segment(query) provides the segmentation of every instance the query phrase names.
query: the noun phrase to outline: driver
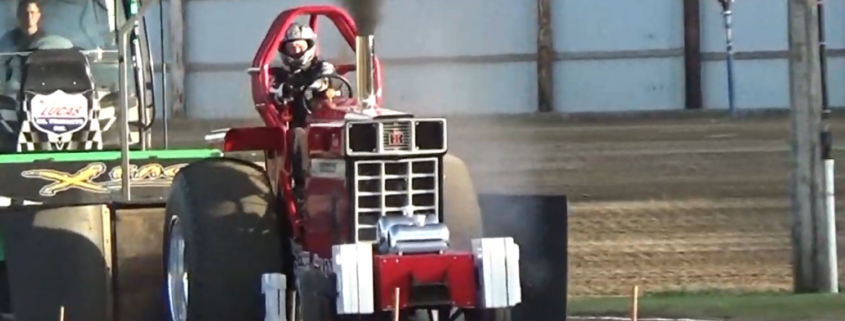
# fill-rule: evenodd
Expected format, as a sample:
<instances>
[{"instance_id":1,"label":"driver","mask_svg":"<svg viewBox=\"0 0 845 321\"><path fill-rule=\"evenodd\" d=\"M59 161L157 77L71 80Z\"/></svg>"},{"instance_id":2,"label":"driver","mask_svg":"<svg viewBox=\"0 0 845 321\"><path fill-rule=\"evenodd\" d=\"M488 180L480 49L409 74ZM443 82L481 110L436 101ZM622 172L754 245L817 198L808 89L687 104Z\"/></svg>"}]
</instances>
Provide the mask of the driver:
<instances>
[{"instance_id":1,"label":"driver","mask_svg":"<svg viewBox=\"0 0 845 321\"><path fill-rule=\"evenodd\" d=\"M0 52L17 51L24 51L28 50L30 45L36 41L44 37L45 33L39 28L41 13L39 5L35 0L21 0L18 5L17 14L19 26L5 33L0 39Z\"/></svg>"},{"instance_id":2,"label":"driver","mask_svg":"<svg viewBox=\"0 0 845 321\"><path fill-rule=\"evenodd\" d=\"M287 31L278 49L282 59L282 68L274 69L273 80L273 92L277 99L282 100L303 98L294 96L301 95L304 90L311 89L315 91L315 97L329 99L334 97L335 91L330 88L328 79L322 79L310 84L304 83L323 75L336 74L335 66L330 63L320 59L316 55L316 43L317 37L315 33L310 27L299 24L293 24ZM294 110L294 127L305 127L303 115L308 112L301 110ZM293 108L303 108L297 104L293 104Z\"/></svg>"},{"instance_id":3,"label":"driver","mask_svg":"<svg viewBox=\"0 0 845 321\"><path fill-rule=\"evenodd\" d=\"M28 51L31 45L45 36L45 34L39 26L41 15L41 11L38 3L34 0L21 0L18 5L17 10L18 26L4 34L0 39L0 53ZM14 56L0 56L0 94L8 94L16 91L19 84L13 79L19 79L21 75L17 75L21 58Z\"/></svg>"},{"instance_id":4,"label":"driver","mask_svg":"<svg viewBox=\"0 0 845 321\"><path fill-rule=\"evenodd\" d=\"M277 101L290 100L295 103L290 104L292 111L292 124L294 136L294 155L298 154L294 161L293 190L298 202L304 202L304 178L310 167L308 156L307 136L305 130L308 111L302 109L307 108L296 102L303 99L304 91L308 89L313 90L315 99L332 99L335 95L334 90L330 88L329 79L321 79L313 83L305 83L324 75L336 75L336 69L332 64L316 57L316 34L310 27L295 23L290 26L279 46L278 50L281 54L282 68L273 68L273 93Z\"/></svg>"}]
</instances>

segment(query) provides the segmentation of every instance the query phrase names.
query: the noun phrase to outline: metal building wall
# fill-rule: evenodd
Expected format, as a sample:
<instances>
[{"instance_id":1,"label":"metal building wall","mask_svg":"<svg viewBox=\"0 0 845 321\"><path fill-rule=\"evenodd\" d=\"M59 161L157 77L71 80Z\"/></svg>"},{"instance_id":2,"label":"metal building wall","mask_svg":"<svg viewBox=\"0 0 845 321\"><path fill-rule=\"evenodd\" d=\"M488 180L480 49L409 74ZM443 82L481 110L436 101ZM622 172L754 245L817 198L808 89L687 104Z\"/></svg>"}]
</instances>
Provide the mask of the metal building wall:
<instances>
[{"instance_id":1,"label":"metal building wall","mask_svg":"<svg viewBox=\"0 0 845 321\"><path fill-rule=\"evenodd\" d=\"M536 2L504 0L388 0L384 10L385 16L377 33L377 50L385 65L385 100L390 106L422 114L469 114L534 112L537 107L536 54ZM552 20L557 61L554 66L556 110L560 112L654 110L682 109L684 104L683 25L682 0L553 0ZM188 117L196 118L253 117L245 70L272 19L283 9L309 3L334 3L338 1L291 0L282 2L272 0L184 0L186 16L186 105ZM744 0L734 4L734 35L737 58L736 69L737 108L785 108L788 104L788 83L786 1ZM701 0L702 49L703 53L702 82L705 109L727 108L727 86L725 78L724 37L720 8L715 0ZM845 1L828 1L827 22L830 53L829 66L831 105L845 107L845 80ZM339 46L339 37L326 21L322 21L322 56L353 62L351 52ZM148 19L154 49L158 47L158 11L155 7Z\"/></svg>"},{"instance_id":2,"label":"metal building wall","mask_svg":"<svg viewBox=\"0 0 845 321\"><path fill-rule=\"evenodd\" d=\"M735 2L733 6L734 22L734 40L736 55L735 72L736 104L738 109L777 108L787 108L789 104L787 1L744 0ZM702 75L702 84L704 95L704 107L710 109L727 109L728 105L726 76L724 30L722 26L721 8L716 1L702 1L702 49L705 53L705 59ZM828 38L829 60L828 68L831 106L845 107L845 1L826 1L826 28Z\"/></svg>"},{"instance_id":3,"label":"metal building wall","mask_svg":"<svg viewBox=\"0 0 845 321\"><path fill-rule=\"evenodd\" d=\"M533 55L536 49L536 11L533 1L489 0L390 0L383 9L385 16L377 33L377 52L385 65L385 101L389 106L422 114L449 114L530 112L536 110L536 71ZM230 1L225 0L187 0L185 6L186 54L186 105L188 118L254 117L245 69L272 20L282 9L309 3L338 2L298 0L287 1L267 0ZM355 62L350 50L341 50L339 36L328 21L321 21L321 50L325 58L339 58L348 63ZM150 21L151 30L159 27L154 21ZM151 16L158 17L158 12L150 12ZM158 46L158 39L153 39L154 46Z\"/></svg>"},{"instance_id":4,"label":"metal building wall","mask_svg":"<svg viewBox=\"0 0 845 321\"><path fill-rule=\"evenodd\" d=\"M150 43L150 48L152 53L156 71L154 75L155 79L155 105L157 109L156 118L161 118L163 114L163 97L165 96L162 91L161 72L162 55L161 48L161 38L160 33L162 30L162 22L159 17L160 10L158 6L155 6L145 15L147 27L150 33L149 37ZM167 41L167 35L169 24L167 18L169 1L163 1L164 13L164 45L165 57L169 59L169 45Z\"/></svg>"},{"instance_id":5,"label":"metal building wall","mask_svg":"<svg viewBox=\"0 0 845 321\"><path fill-rule=\"evenodd\" d=\"M787 15L787 1L748 0L735 2L732 9L734 17L734 49L736 53L735 70L736 105L737 109L787 107L789 100L788 61L785 56L788 48ZM704 93L704 107L710 109L727 109L728 105L725 52L725 40L721 8L717 1L702 1L702 49L706 54L702 69L702 89Z\"/></svg>"},{"instance_id":6,"label":"metal building wall","mask_svg":"<svg viewBox=\"0 0 845 321\"><path fill-rule=\"evenodd\" d=\"M827 45L831 52L828 64L828 81L830 105L837 108L845 108L845 1L826 1L826 18Z\"/></svg>"},{"instance_id":7,"label":"metal building wall","mask_svg":"<svg viewBox=\"0 0 845 321\"><path fill-rule=\"evenodd\" d=\"M672 0L604 0L600 1L580 0L559 0L553 3L553 24L558 61L555 66L556 110L563 112L680 109L684 102L684 86L682 1Z\"/></svg>"}]
</instances>

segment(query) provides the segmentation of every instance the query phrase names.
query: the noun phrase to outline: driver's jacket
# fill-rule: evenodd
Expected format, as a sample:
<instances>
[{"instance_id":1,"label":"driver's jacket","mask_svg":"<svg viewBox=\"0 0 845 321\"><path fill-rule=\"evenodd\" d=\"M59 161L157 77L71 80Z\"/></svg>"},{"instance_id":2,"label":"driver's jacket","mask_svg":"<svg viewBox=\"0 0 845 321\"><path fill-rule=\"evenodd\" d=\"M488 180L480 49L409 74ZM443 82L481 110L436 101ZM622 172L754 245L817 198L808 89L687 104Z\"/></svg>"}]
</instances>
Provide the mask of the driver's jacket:
<instances>
[{"instance_id":1,"label":"driver's jacket","mask_svg":"<svg viewBox=\"0 0 845 321\"><path fill-rule=\"evenodd\" d=\"M293 118L293 127L304 127L306 124L306 116L308 112L304 108L300 102L304 97L301 96L306 88L311 88L318 92L324 92L329 86L329 80L324 78L313 83L307 83L322 75L328 75L335 74L336 70L333 64L315 58L311 64L306 68L290 72L283 69L272 69L273 87L277 88L281 85L288 88L283 89L281 98L290 99L295 103L290 104Z\"/></svg>"},{"instance_id":2,"label":"driver's jacket","mask_svg":"<svg viewBox=\"0 0 845 321\"><path fill-rule=\"evenodd\" d=\"M41 39L45 37L45 33L41 29L32 35L27 35L17 27L3 34L0 38L0 53L7 54L0 56L0 94L13 95L19 90L23 62L24 58L13 54L15 53L32 50L31 46Z\"/></svg>"},{"instance_id":3,"label":"driver's jacket","mask_svg":"<svg viewBox=\"0 0 845 321\"><path fill-rule=\"evenodd\" d=\"M315 89L319 92L325 91L328 87L328 79L322 79L312 84L308 82L322 75L328 75L335 74L336 70L333 64L319 59L314 59L312 63L306 68L297 70L292 72L281 69L270 69L274 71L272 75L273 79L273 88L283 84L295 90L291 91L285 90L285 96L300 92L309 87ZM293 97L283 97L286 98L295 98Z\"/></svg>"}]
</instances>

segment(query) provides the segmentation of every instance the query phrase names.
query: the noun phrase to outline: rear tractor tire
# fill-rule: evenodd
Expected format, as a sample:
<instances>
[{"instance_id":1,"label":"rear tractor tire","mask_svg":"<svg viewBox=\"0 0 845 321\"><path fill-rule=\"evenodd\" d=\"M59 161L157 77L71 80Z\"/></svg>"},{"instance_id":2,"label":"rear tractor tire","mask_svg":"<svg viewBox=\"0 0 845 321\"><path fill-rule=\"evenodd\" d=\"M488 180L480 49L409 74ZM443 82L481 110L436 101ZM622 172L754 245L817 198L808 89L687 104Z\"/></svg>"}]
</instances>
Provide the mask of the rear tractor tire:
<instances>
[{"instance_id":1,"label":"rear tractor tire","mask_svg":"<svg viewBox=\"0 0 845 321\"><path fill-rule=\"evenodd\" d=\"M266 175L260 167L242 160L227 158L216 158L198 161L182 169L174 179L167 205L163 248L164 262L165 317L172 321L235 321L264 319L261 278L264 273L285 273L290 278L286 263L291 262L283 244L287 239L287 232L282 230L275 200Z\"/></svg>"},{"instance_id":2,"label":"rear tractor tire","mask_svg":"<svg viewBox=\"0 0 845 321\"><path fill-rule=\"evenodd\" d=\"M451 243L452 248L463 251L471 251L471 239L483 237L483 225L480 207L470 174L464 162L451 154L446 154L443 160L443 174L444 220L450 231Z\"/></svg>"}]
</instances>

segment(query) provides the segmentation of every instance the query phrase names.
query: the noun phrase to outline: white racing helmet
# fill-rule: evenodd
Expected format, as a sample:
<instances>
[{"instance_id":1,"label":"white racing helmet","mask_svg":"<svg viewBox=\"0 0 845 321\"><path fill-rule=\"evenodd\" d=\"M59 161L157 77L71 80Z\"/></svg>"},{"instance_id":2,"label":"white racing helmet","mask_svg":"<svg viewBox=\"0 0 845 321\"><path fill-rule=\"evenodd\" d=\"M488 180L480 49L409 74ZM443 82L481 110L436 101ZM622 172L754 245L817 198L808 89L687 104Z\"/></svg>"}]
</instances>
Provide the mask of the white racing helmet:
<instances>
[{"instance_id":1,"label":"white racing helmet","mask_svg":"<svg viewBox=\"0 0 845 321\"><path fill-rule=\"evenodd\" d=\"M295 70L305 68L311 63L315 56L317 36L313 29L307 26L295 23L293 23L286 32L285 35L278 48L280 52L284 68L288 70ZM303 40L308 43L308 48L304 51L300 53L292 55L288 54L285 49L286 44L293 41L298 41Z\"/></svg>"}]
</instances>

